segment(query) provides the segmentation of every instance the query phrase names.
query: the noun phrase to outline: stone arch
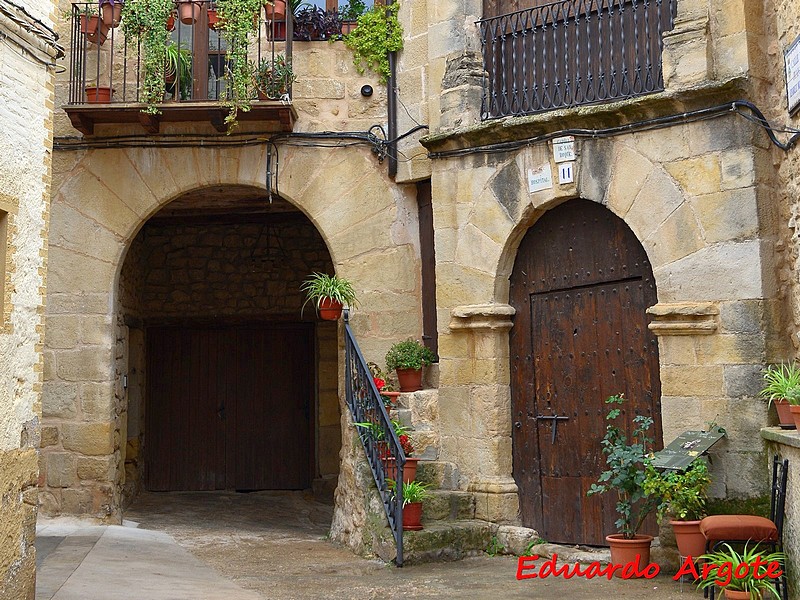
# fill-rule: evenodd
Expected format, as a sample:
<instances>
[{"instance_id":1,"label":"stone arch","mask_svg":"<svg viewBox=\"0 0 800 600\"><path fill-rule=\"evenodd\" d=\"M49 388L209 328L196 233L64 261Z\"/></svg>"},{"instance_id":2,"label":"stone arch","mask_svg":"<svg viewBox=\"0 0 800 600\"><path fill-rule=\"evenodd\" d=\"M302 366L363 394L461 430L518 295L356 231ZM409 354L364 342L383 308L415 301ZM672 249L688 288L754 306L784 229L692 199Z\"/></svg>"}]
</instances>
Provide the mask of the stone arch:
<instances>
[{"instance_id":1,"label":"stone arch","mask_svg":"<svg viewBox=\"0 0 800 600\"><path fill-rule=\"evenodd\" d=\"M122 394L114 369L117 333L114 313L120 269L132 240L149 218L174 199L192 190L214 186L242 185L265 189L266 149L260 148L196 148L174 149L140 148L89 151L75 156L68 171L54 177L51 230L48 326L46 340L46 379L43 401L45 425L51 427L56 443L44 450L46 469L55 473L42 492L44 513L83 514L113 520L120 519L120 483L123 477L117 405ZM280 195L304 213L322 236L337 273L352 280L366 306L350 319L366 354L380 358L396 338L419 334L418 248L412 190L392 184L367 149L326 150L292 147L282 150L279 174ZM94 472L82 467L85 478L76 475L75 466L91 463Z\"/></svg>"}]
</instances>

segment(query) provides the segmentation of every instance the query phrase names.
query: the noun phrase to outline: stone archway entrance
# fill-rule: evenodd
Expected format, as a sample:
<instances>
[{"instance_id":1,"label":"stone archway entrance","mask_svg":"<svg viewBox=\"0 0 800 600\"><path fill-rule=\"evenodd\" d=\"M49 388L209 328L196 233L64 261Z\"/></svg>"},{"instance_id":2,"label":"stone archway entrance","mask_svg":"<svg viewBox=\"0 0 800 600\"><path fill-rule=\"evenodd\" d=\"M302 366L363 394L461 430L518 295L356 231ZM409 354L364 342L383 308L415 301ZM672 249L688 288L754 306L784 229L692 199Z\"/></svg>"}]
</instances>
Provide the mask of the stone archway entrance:
<instances>
[{"instance_id":1,"label":"stone archway entrance","mask_svg":"<svg viewBox=\"0 0 800 600\"><path fill-rule=\"evenodd\" d=\"M512 403L514 476L518 486L523 525L537 529L548 542L603 544L605 535L615 531L615 499L610 495L586 497L586 491L605 467L600 442L606 430L604 399L621 392L629 399L624 411L629 427L636 414L651 415L656 422L653 438L661 440L659 363L657 341L648 328L647 308L657 303L654 276L645 251L628 226L606 208L588 200L572 200L549 211L527 232L520 246L511 279L511 303L517 311L511 336Z\"/></svg>"},{"instance_id":2,"label":"stone archway entrance","mask_svg":"<svg viewBox=\"0 0 800 600\"><path fill-rule=\"evenodd\" d=\"M120 275L119 306L127 352L117 359L118 372L127 375L126 495L131 498L140 487L152 491L315 489L330 497L338 470L337 454L341 443L337 391L336 325L317 321L312 309L301 315L303 300L300 284L312 271L334 272L326 245L312 223L289 203L276 198L271 204L261 190L238 185L202 189L179 197L151 218L132 242Z\"/></svg>"}]
</instances>

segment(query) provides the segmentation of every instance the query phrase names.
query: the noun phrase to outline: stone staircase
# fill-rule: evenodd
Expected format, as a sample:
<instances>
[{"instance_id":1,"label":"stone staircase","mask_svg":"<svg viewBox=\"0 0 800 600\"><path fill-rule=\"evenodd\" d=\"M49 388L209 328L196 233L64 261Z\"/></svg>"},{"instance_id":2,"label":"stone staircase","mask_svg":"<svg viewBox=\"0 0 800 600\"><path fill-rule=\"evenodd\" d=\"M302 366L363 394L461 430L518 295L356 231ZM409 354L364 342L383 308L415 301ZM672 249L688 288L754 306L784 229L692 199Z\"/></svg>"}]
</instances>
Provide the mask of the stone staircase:
<instances>
[{"instance_id":1,"label":"stone staircase","mask_svg":"<svg viewBox=\"0 0 800 600\"><path fill-rule=\"evenodd\" d=\"M521 553L530 539L537 537L535 532L520 527L502 526L476 518L476 499L473 493L461 489L461 477L457 465L439 460L440 433L438 429L438 391L435 387L401 395L397 406L392 412L392 416L411 429L410 435L415 448L414 456L420 457L416 480L429 485L429 497L423 501L423 530L404 532L404 562L409 564L448 560L456 560L485 552L491 546L502 546L511 553Z\"/></svg>"}]
</instances>

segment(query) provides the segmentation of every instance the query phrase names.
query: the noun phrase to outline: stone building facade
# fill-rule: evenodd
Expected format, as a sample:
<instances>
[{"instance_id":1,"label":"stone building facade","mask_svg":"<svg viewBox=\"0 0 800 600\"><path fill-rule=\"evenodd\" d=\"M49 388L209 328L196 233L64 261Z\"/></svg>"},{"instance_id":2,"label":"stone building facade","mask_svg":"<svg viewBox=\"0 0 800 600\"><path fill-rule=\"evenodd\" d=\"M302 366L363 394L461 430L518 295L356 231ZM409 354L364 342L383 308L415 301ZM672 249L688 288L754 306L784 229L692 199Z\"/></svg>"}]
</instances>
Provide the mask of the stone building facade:
<instances>
[{"instance_id":1,"label":"stone building facade","mask_svg":"<svg viewBox=\"0 0 800 600\"><path fill-rule=\"evenodd\" d=\"M396 178L363 146L300 143L300 136L273 139L279 152L277 201L266 201L265 173L275 158L269 145L157 147L137 125L97 125L95 138L135 133L141 144L70 144L76 133L63 113L57 113L57 135L63 142L55 154L46 339L41 507L47 514L78 514L118 522L126 502L141 486L147 435L147 337L149 328L182 322L226 324L283 321L315 323L312 479L321 490L338 480L332 536L361 552L374 547L365 531L373 510L354 432L344 405L342 337L302 315L296 287L307 271L331 269L354 282L362 303L350 320L366 358L380 363L391 342L423 334L423 270L435 269L439 363L424 393L409 399L412 424L425 438L425 452L441 486L472 498L474 518L497 524L541 527L524 509L536 501L522 486L524 435L577 435L567 425L539 424L559 414L546 389L567 385L557 373L539 389L518 373L542 354L536 345L549 331L547 327L519 333L532 300L562 301L567 291L601 283L548 287L519 303L512 288L528 276L520 268L549 219L590 206L645 254L655 301L642 309L647 347L659 360L647 374L621 357L624 373L608 375L616 388L586 387L586 397L623 391L648 392L661 443L714 421L729 433L714 449L714 496L743 499L765 493L767 448L757 433L770 418L766 404L756 401L764 364L793 358L797 345L797 149L779 150L753 118L750 102L775 123L798 126L784 111L782 51L797 35L793 2L675 0L670 25L663 30L663 91L533 114L483 119L484 64L478 22L496 2L408 0L399 4L406 45L398 60L399 133L428 126L400 140ZM299 42L294 46L296 133L363 131L386 122L386 91L371 77L357 75L342 44ZM425 182L430 183L435 253L423 257L418 201ZM574 135L571 181L560 182L553 138ZM172 124L167 132L217 138L205 124ZM541 395L526 416L519 403L529 391ZM242 211L242 205L272 224L265 229ZM515 343L526 336L534 351L517 354ZM609 317L609 332L622 331L628 321ZM551 172L550 184L535 186L535 173ZM64 80L57 89L58 105L67 102ZM379 92L370 98L359 93L367 82ZM604 429L602 414L591 422L595 432ZM568 263L572 247L564 241L563 258Z\"/></svg>"},{"instance_id":2,"label":"stone building facade","mask_svg":"<svg viewBox=\"0 0 800 600\"><path fill-rule=\"evenodd\" d=\"M35 578L35 554L33 546L37 508L38 449L40 437L41 401L43 362L42 356L51 176L50 168L53 128L54 64L59 48L52 30L53 6L49 1L28 2L24 8L10 2L0 2L0 99L5 107L0 118L0 143L4 149L0 164L0 347L0 515L0 599L33 599Z\"/></svg>"}]
</instances>

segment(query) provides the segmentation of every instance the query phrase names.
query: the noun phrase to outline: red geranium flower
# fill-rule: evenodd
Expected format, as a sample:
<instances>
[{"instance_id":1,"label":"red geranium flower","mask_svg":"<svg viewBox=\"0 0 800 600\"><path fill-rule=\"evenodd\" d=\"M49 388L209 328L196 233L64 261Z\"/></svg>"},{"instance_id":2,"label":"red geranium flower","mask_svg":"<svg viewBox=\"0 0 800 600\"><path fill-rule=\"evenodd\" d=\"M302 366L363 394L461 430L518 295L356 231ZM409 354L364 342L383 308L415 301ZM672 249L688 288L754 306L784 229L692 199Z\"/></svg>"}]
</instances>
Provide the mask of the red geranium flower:
<instances>
[{"instance_id":1,"label":"red geranium flower","mask_svg":"<svg viewBox=\"0 0 800 600\"><path fill-rule=\"evenodd\" d=\"M374 376L373 380L379 392L380 392L385 385L385 381L384 380Z\"/></svg>"}]
</instances>

